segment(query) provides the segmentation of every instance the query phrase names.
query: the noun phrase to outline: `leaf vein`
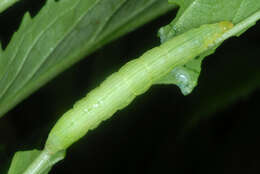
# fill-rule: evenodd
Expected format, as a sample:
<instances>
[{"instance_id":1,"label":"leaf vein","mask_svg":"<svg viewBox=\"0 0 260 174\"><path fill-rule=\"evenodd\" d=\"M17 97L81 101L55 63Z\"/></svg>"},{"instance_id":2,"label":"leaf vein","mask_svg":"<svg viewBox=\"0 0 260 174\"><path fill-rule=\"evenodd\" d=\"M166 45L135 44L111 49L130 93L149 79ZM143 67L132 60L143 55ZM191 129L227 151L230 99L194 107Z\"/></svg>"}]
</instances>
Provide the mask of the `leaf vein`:
<instances>
[{"instance_id":1,"label":"leaf vein","mask_svg":"<svg viewBox=\"0 0 260 174\"><path fill-rule=\"evenodd\" d=\"M53 20L50 24L46 26L46 29L43 29L35 39L31 46L26 53L26 56L25 54L24 59L18 67L18 71L17 72L13 78L7 86L3 91L0 96L0 99L2 99L8 90L12 85L17 78L19 74L23 68L27 59L30 54L32 50L45 33L51 26L55 24L57 20L64 16L65 14L71 10L73 10L78 4L77 2L75 5L68 9L64 11L65 12L53 19ZM23 43L26 35L29 31L24 35L22 42L20 43ZM18 52L17 52L15 56L16 58ZM49 55L48 53L47 57ZM44 59L44 58L45 57L41 58Z\"/></svg>"}]
</instances>

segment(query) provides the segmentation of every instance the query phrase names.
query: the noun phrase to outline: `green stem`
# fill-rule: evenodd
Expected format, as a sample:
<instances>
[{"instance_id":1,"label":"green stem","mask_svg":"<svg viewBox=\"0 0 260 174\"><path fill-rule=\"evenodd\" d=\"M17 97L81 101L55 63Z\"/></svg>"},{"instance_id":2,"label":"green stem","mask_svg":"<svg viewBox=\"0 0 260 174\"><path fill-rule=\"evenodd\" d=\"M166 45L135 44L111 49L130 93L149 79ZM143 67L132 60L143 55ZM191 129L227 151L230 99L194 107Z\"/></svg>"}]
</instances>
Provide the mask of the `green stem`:
<instances>
[{"instance_id":1,"label":"green stem","mask_svg":"<svg viewBox=\"0 0 260 174\"><path fill-rule=\"evenodd\" d=\"M45 150L43 150L39 156L35 159L23 174L39 174L46 170L46 169L51 166L50 165L51 154L50 154Z\"/></svg>"},{"instance_id":2,"label":"green stem","mask_svg":"<svg viewBox=\"0 0 260 174\"><path fill-rule=\"evenodd\" d=\"M56 153L51 153L46 149L44 149L40 154L29 166L23 173L24 174L40 174L47 173L51 168L51 167L59 161L65 158L65 151L60 151Z\"/></svg>"},{"instance_id":3,"label":"green stem","mask_svg":"<svg viewBox=\"0 0 260 174\"><path fill-rule=\"evenodd\" d=\"M19 1L20 0L0 0L0 14L2 12L11 6L15 3Z\"/></svg>"},{"instance_id":4,"label":"green stem","mask_svg":"<svg viewBox=\"0 0 260 174\"><path fill-rule=\"evenodd\" d=\"M255 24L260 18L260 11L255 12L253 15L252 15L241 22L237 24L231 29L229 30L220 37L217 41L217 43L220 43L229 38L233 36L237 36L241 34L241 33Z\"/></svg>"}]
</instances>

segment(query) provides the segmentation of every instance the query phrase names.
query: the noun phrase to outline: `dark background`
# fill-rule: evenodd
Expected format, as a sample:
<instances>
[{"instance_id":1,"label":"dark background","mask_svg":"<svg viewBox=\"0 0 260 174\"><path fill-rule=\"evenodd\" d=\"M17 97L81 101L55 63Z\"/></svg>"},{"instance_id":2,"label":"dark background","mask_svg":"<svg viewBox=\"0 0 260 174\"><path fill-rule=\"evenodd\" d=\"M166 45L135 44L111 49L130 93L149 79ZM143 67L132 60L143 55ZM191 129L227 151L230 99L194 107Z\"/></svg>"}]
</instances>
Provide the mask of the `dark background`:
<instances>
[{"instance_id":1,"label":"dark background","mask_svg":"<svg viewBox=\"0 0 260 174\"><path fill-rule=\"evenodd\" d=\"M95 130L88 133L83 139L76 143L68 150L66 159L55 166L51 172L55 174L76 173L141 173L191 173L195 174L218 173L260 173L259 126L259 104L258 99L260 95L260 66L259 54L260 24L258 24L238 38L231 38L218 48L216 53L210 56L204 61L201 75L199 80L199 84L191 95L184 97L176 86L168 86L160 85L154 86L146 93L136 98L133 103L123 110L118 112L109 120L103 123ZM66 71L21 103L0 120L0 173L5 173L11 161L12 154L19 150L30 150L36 148L41 149L51 128L57 119L78 100L126 62L137 57L147 50L159 44L157 32L160 27L170 22L177 11L173 11L104 47ZM1 26L0 31L0 38L5 48L12 34L18 27L24 12L29 10L34 16L44 3L44 1L25 0L0 15Z\"/></svg>"}]
</instances>

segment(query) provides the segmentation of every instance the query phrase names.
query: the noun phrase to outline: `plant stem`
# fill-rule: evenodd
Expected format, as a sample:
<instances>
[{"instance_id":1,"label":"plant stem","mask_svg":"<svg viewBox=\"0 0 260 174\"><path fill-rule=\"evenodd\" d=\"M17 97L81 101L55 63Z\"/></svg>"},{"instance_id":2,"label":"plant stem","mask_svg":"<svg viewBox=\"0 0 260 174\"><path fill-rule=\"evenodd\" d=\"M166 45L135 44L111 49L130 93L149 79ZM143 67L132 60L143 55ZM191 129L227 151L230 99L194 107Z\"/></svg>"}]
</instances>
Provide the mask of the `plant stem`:
<instances>
[{"instance_id":1,"label":"plant stem","mask_svg":"<svg viewBox=\"0 0 260 174\"><path fill-rule=\"evenodd\" d=\"M23 174L39 174L46 170L46 169L51 166L50 165L51 154L50 154L45 150L43 150L39 156L35 159Z\"/></svg>"},{"instance_id":2,"label":"plant stem","mask_svg":"<svg viewBox=\"0 0 260 174\"><path fill-rule=\"evenodd\" d=\"M0 14L2 12L11 6L15 3L19 1L20 0L1 0L0 3Z\"/></svg>"},{"instance_id":3,"label":"plant stem","mask_svg":"<svg viewBox=\"0 0 260 174\"><path fill-rule=\"evenodd\" d=\"M46 173L50 170L52 166L61 160L65 158L65 149L64 151L60 151L56 153L51 153L47 150L49 149L44 149L39 155L28 167L23 173L24 174L41 174Z\"/></svg>"},{"instance_id":4,"label":"plant stem","mask_svg":"<svg viewBox=\"0 0 260 174\"><path fill-rule=\"evenodd\" d=\"M244 31L254 25L260 18L260 11L255 12L253 15L252 15L241 22L237 24L231 29L229 30L220 37L217 41L217 43L220 43L229 38L233 36L238 36Z\"/></svg>"}]
</instances>

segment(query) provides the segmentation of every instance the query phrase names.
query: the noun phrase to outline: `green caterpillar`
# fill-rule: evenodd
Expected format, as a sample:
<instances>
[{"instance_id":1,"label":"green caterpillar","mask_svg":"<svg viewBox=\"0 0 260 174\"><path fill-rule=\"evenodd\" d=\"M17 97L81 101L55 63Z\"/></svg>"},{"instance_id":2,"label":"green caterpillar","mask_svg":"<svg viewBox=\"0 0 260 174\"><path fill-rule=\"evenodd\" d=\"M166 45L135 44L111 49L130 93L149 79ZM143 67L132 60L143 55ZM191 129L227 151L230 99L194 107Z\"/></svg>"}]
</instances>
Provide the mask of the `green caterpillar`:
<instances>
[{"instance_id":1,"label":"green caterpillar","mask_svg":"<svg viewBox=\"0 0 260 174\"><path fill-rule=\"evenodd\" d=\"M143 54L140 58L132 60L126 64L117 72L108 77L100 86L93 90L85 97L75 104L74 107L64 114L58 121L50 133L46 143L45 148L49 153L55 153L68 148L72 144L85 135L87 131L95 128L103 121L109 118L117 111L125 107L137 96L145 92L154 84L162 78L177 66L182 65L210 48L215 46L217 39L221 37L226 31L233 27L233 24L229 22L221 22L219 23L203 25L198 28L192 29L158 46Z\"/></svg>"}]
</instances>

